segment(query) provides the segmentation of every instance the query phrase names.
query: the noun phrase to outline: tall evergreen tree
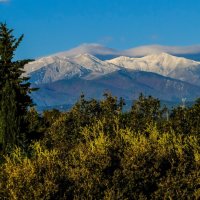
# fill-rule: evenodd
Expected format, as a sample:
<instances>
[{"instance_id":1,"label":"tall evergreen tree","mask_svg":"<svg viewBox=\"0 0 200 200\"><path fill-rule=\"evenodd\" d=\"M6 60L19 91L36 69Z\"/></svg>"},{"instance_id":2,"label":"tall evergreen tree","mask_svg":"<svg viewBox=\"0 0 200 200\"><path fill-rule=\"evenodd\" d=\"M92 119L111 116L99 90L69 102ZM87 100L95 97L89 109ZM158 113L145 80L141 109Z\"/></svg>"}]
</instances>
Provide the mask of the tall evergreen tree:
<instances>
[{"instance_id":1,"label":"tall evergreen tree","mask_svg":"<svg viewBox=\"0 0 200 200\"><path fill-rule=\"evenodd\" d=\"M5 149L8 146L18 145L20 141L21 136L25 134L27 125L25 119L28 109L28 107L32 105L32 100L28 94L33 90L30 88L30 84L27 77L22 77L24 65L30 60L14 61L13 60L15 53L15 51L19 45L23 38L23 35L18 38L18 39L13 36L13 29L8 29L6 24L1 23L0 26L0 120L1 132L0 130L1 136L0 135L2 147Z\"/></svg>"},{"instance_id":2,"label":"tall evergreen tree","mask_svg":"<svg viewBox=\"0 0 200 200\"><path fill-rule=\"evenodd\" d=\"M2 89L1 94L2 95L0 105L0 131L2 148L7 150L14 145L18 145L19 143L19 139L20 135L19 130L20 124L20 120L19 116L17 116L16 94L12 87L11 83L8 81L7 81L4 88Z\"/></svg>"}]
</instances>

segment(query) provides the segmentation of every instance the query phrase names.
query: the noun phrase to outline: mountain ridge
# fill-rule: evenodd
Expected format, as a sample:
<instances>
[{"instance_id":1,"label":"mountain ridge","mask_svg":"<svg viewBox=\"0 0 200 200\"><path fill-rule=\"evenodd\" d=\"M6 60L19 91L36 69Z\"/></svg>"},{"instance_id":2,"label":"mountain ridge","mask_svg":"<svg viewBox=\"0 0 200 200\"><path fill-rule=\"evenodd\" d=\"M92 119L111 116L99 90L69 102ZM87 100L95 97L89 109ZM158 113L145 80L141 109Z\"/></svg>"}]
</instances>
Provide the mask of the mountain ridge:
<instances>
[{"instance_id":1,"label":"mountain ridge","mask_svg":"<svg viewBox=\"0 0 200 200\"><path fill-rule=\"evenodd\" d=\"M41 76L41 72L43 67L44 72L51 68L53 69L44 75L48 78L38 82L43 83L49 79L53 81L58 79L53 76L63 71L73 76L73 74L85 77L87 76L83 76L87 73L80 73L81 69L86 72L91 75L87 78L93 78L124 68L130 69L157 73L166 76L173 78L191 83L196 85L200 85L200 62L195 61L184 58L178 57L165 53L155 54L146 56L139 58L134 58L122 56L109 60L103 61L90 54L80 54L70 58L66 57L49 56L30 63L25 66L25 70L27 75L36 76ZM63 77L60 73L58 76ZM69 70L66 69L68 66ZM35 77L31 80L36 79Z\"/></svg>"},{"instance_id":2,"label":"mountain ridge","mask_svg":"<svg viewBox=\"0 0 200 200\"><path fill-rule=\"evenodd\" d=\"M35 102L40 106L55 106L67 104L68 105L72 105L78 98L81 93L85 93L86 96L99 99L105 91L108 91L119 97L122 97L129 101L137 97L141 93L148 95L152 95L163 100L172 101L181 101L182 98L186 98L191 101L199 96L200 96L200 62L195 61L184 58L178 57L165 53L159 53L138 58L134 58L122 56L109 60L101 60L93 55L87 54L80 54L73 57L66 57L50 56L42 58L30 63L25 66L26 75L30 76L30 82L41 90L32 95Z\"/></svg>"},{"instance_id":3,"label":"mountain ridge","mask_svg":"<svg viewBox=\"0 0 200 200\"><path fill-rule=\"evenodd\" d=\"M143 71L147 71L156 73L173 78L195 84L196 85L200 85L200 62L195 61L184 58L172 56L172 55L165 53L158 53L160 54L156 54L145 56L140 58L120 57L115 58L111 60L108 60L108 62L112 63L121 67L125 67L125 68ZM190 73L190 76L187 75Z\"/></svg>"}]
</instances>

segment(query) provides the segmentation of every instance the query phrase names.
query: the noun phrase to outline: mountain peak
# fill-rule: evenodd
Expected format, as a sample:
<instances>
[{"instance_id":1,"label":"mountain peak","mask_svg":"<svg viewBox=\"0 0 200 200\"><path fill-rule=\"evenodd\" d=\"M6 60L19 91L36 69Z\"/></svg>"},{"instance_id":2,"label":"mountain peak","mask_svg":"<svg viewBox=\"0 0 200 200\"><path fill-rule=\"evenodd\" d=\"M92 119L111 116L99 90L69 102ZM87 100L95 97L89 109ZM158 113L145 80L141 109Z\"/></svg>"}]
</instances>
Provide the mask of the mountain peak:
<instances>
[{"instance_id":1,"label":"mountain peak","mask_svg":"<svg viewBox=\"0 0 200 200\"><path fill-rule=\"evenodd\" d=\"M76 58L83 58L81 57L86 58L91 58L95 59L93 58L98 59L96 57L88 53L82 53L84 54L79 54L73 57Z\"/></svg>"},{"instance_id":2,"label":"mountain peak","mask_svg":"<svg viewBox=\"0 0 200 200\"><path fill-rule=\"evenodd\" d=\"M91 65L96 64L94 63L99 63L104 62L100 60L96 57L90 54L86 53L82 54L80 54L75 56L69 59L72 61L76 63L88 65L88 64Z\"/></svg>"},{"instance_id":3,"label":"mountain peak","mask_svg":"<svg viewBox=\"0 0 200 200\"><path fill-rule=\"evenodd\" d=\"M182 68L194 65L199 65L200 63L189 59L187 59L183 57L179 57L163 52L160 53L154 54L145 56L145 57L140 58L141 60L144 59L148 61L149 62L159 63L161 65L165 66L169 66L173 67L171 66L177 67L179 64Z\"/></svg>"},{"instance_id":4,"label":"mountain peak","mask_svg":"<svg viewBox=\"0 0 200 200\"><path fill-rule=\"evenodd\" d=\"M107 47L100 44L94 43L84 43L74 48L64 52L62 52L55 54L56 56L63 57L73 57L80 54L84 54L97 55L118 55L118 51L114 49L110 48Z\"/></svg>"},{"instance_id":5,"label":"mountain peak","mask_svg":"<svg viewBox=\"0 0 200 200\"><path fill-rule=\"evenodd\" d=\"M199 75L196 74L197 71L200 71L200 62L198 62L184 58L180 57L177 57L164 52L161 53L158 53L139 58L121 57L116 58L108 61L108 62L116 65L122 67L133 70L152 72L169 77L174 78L192 83L198 83L199 85ZM193 79L190 79L192 75Z\"/></svg>"},{"instance_id":6,"label":"mountain peak","mask_svg":"<svg viewBox=\"0 0 200 200\"><path fill-rule=\"evenodd\" d=\"M53 101L58 98L60 102L66 101L66 95L69 95L70 102L73 102L75 98L75 94L80 94L80 90L82 92L98 95L107 89L111 91L115 94L123 94L125 98L131 98L134 90L136 95L137 94L142 91L147 94L156 95L163 98L170 99L186 97L191 98L195 97L200 94L200 90L198 86L200 86L200 63L180 57L173 56L164 52L155 53L144 57L137 58L121 56L111 60L104 61L91 54L89 51L82 51L70 57L66 56L61 57L57 56L50 56L39 59L25 66L26 74L31 77L30 81L42 88L39 92L39 98L43 99L44 97ZM100 45L96 44L93 44L97 50ZM197 86L186 83L188 82L197 85ZM88 48L88 44L84 44L85 47Z\"/></svg>"},{"instance_id":7,"label":"mountain peak","mask_svg":"<svg viewBox=\"0 0 200 200\"><path fill-rule=\"evenodd\" d=\"M103 61L92 55L87 53L83 54L80 54L69 59L71 60L71 61L80 65L96 73L103 74L109 73L117 70L118 68L118 67L114 65L107 62Z\"/></svg>"},{"instance_id":8,"label":"mountain peak","mask_svg":"<svg viewBox=\"0 0 200 200\"><path fill-rule=\"evenodd\" d=\"M172 55L165 52L162 52L158 54L159 56L166 57L171 57Z\"/></svg>"},{"instance_id":9,"label":"mountain peak","mask_svg":"<svg viewBox=\"0 0 200 200\"><path fill-rule=\"evenodd\" d=\"M148 55L143 57L142 58L150 60L156 60L160 62L166 61L168 60L172 61L170 60L176 60L185 59L183 58L177 57L167 53L163 52L159 53L157 53Z\"/></svg>"}]
</instances>

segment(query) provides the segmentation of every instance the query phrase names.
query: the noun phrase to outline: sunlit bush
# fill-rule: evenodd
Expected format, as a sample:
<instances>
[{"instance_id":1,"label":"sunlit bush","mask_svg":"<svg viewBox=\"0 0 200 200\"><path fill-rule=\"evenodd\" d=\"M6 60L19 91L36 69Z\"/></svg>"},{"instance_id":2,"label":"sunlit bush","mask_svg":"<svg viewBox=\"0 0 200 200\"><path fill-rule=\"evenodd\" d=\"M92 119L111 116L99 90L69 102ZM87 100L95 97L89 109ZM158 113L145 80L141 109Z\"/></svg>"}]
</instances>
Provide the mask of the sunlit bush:
<instances>
[{"instance_id":1,"label":"sunlit bush","mask_svg":"<svg viewBox=\"0 0 200 200\"><path fill-rule=\"evenodd\" d=\"M107 129L106 119L98 120L91 125L86 126L79 132L80 136L76 143L70 144L72 140L68 136L69 130L64 128L66 121L66 116L61 116L58 120L54 122L47 135L41 143L37 142L30 147L31 153L27 156L17 148L10 156L6 156L4 164L1 166L0 187L0 194L2 198L13 199L199 199L200 195L199 187L200 185L200 156L199 137L192 135L175 134L172 130L170 133L159 133L156 127L149 125L145 131L150 134L139 133L135 134L133 130L128 128L122 129L119 125L120 121L118 116L113 118L112 128Z\"/></svg>"},{"instance_id":2,"label":"sunlit bush","mask_svg":"<svg viewBox=\"0 0 200 200\"><path fill-rule=\"evenodd\" d=\"M62 161L59 157L59 152L56 150L48 150L43 148L39 143L35 143L32 147L32 154L30 158L23 154L20 149L17 148L10 156L5 156L5 163L1 167L1 174L0 194L2 198L13 199L50 199L55 196L55 197L59 194L61 198L61 194L62 196L60 185L63 184L62 181L63 179L67 185L66 170Z\"/></svg>"}]
</instances>

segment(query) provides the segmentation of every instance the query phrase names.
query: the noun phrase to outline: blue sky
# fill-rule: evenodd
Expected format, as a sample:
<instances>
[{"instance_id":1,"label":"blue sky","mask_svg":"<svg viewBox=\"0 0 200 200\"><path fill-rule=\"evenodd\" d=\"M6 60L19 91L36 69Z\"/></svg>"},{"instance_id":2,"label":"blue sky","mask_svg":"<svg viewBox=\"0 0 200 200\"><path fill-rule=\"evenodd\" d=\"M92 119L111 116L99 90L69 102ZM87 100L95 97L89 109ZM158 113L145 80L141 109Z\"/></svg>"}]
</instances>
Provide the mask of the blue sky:
<instances>
[{"instance_id":1,"label":"blue sky","mask_svg":"<svg viewBox=\"0 0 200 200\"><path fill-rule=\"evenodd\" d=\"M20 33L25 33L25 38L17 52L17 57L22 58L34 58L69 49L74 47L83 43L99 43L113 48L122 49L132 48L136 46L152 44L173 45L193 45L200 44L200 0L8 0L0 0L0 22L7 22L8 26L15 29L15 35L19 37Z\"/></svg>"}]
</instances>

